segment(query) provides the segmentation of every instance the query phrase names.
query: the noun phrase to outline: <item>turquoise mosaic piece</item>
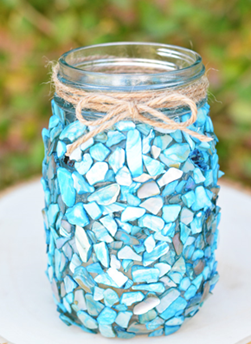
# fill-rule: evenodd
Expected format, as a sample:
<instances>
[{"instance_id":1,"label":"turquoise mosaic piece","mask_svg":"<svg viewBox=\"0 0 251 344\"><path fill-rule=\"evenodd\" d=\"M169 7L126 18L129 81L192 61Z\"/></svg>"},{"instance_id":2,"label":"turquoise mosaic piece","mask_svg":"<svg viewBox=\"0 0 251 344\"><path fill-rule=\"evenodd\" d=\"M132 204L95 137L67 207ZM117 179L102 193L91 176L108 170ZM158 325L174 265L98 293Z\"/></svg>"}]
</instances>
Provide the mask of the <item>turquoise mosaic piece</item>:
<instances>
[{"instance_id":1,"label":"turquoise mosaic piece","mask_svg":"<svg viewBox=\"0 0 251 344\"><path fill-rule=\"evenodd\" d=\"M53 114L49 122L49 129L44 129L42 134L45 146L42 183L45 195L45 207L43 211L48 259L47 274L60 317L67 325L75 325L90 333L100 333L106 337L132 338L136 335L145 334L151 337L171 334L179 329L183 322L196 314L199 308L212 292L218 280L217 265L215 260L220 214L220 208L216 205L219 189L217 181L222 174L219 170L218 158L215 146L218 138L214 135L208 103L199 109L197 121L188 128L214 138L210 143L204 143L180 131L160 130L141 123L135 123L129 120L119 122L106 133L102 133L84 143L66 158L67 146L91 129L74 120L70 113L53 100L52 105ZM187 114L179 117L181 122L187 120Z\"/></svg>"}]
</instances>

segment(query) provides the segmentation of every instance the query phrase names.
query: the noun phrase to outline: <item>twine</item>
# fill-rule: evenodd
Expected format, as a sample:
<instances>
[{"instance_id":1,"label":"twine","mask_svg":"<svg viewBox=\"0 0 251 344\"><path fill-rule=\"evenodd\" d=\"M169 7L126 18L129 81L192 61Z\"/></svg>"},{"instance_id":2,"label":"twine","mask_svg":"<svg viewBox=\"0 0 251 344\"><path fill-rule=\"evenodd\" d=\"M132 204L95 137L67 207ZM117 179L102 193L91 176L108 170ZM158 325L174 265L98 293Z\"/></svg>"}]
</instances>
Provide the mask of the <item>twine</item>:
<instances>
[{"instance_id":1,"label":"twine","mask_svg":"<svg viewBox=\"0 0 251 344\"><path fill-rule=\"evenodd\" d=\"M208 79L204 76L191 85L182 88L176 89L169 88L161 91L113 92L89 92L63 84L58 78L59 65L58 63L53 67L52 80L55 86L55 90L57 95L74 106L77 120L85 125L94 127L93 129L79 138L70 145L67 146L67 151L66 155L69 156L75 149L88 140L101 132L110 128L120 121L130 118L134 121L142 122L154 127L172 130L180 130L194 137L203 142L210 142L212 138L188 129L197 119L197 103L207 97ZM167 108L172 109L186 105L191 109L191 115L189 119L181 123L176 122L157 109L162 108ZM82 108L84 108L100 112L106 112L107 114L96 120L87 120L82 117Z\"/></svg>"}]
</instances>

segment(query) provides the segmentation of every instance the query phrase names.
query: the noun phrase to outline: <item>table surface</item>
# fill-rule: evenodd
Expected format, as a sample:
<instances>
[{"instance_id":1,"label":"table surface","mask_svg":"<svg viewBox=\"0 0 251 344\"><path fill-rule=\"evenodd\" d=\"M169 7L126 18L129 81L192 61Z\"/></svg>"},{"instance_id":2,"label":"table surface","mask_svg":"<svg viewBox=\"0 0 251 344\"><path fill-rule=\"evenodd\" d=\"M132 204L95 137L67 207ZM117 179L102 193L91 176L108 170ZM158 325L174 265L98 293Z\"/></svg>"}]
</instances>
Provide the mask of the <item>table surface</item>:
<instances>
[{"instance_id":1,"label":"table surface","mask_svg":"<svg viewBox=\"0 0 251 344\"><path fill-rule=\"evenodd\" d=\"M6 343L25 344L87 344L95 342L99 344L125 342L118 339L111 340L97 335L88 334L73 326L69 327L59 320L53 300L50 286L45 274L46 260L43 226L41 212L43 205L43 197L42 188L39 181L34 181L23 185L4 194L0 199L0 344ZM155 344L165 343L170 339L171 344L238 344L244 344L251 343L251 216L251 196L224 184L220 193L219 204L222 208L222 219L220 227L219 247L216 254L220 276L220 280L214 290L214 294L207 300L195 317L184 324L179 331L168 337L154 337ZM145 336L131 338L129 342L151 344L153 339Z\"/></svg>"}]
</instances>

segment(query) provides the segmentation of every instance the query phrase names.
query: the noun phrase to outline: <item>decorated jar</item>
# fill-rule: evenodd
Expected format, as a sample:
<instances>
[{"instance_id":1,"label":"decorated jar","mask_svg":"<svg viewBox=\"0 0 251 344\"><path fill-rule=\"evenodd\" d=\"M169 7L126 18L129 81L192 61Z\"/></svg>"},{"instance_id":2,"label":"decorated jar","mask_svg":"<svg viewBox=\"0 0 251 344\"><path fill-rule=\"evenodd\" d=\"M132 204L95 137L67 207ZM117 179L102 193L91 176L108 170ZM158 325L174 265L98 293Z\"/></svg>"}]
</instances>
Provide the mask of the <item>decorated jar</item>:
<instances>
[{"instance_id":1,"label":"decorated jar","mask_svg":"<svg viewBox=\"0 0 251 344\"><path fill-rule=\"evenodd\" d=\"M55 91L48 128L42 131L45 148L42 183L45 196L45 207L43 211L48 260L47 273L61 320L68 325L75 325L84 331L109 337L129 338L143 334L150 336L168 335L178 330L185 320L194 316L211 293L218 279L217 266L215 259L220 213L216 204L219 188L217 181L220 174L217 154L215 146L217 141L210 116L206 93L208 84L202 59L196 52L172 45L125 42L84 47L70 51L61 56L53 72Z\"/></svg>"}]
</instances>

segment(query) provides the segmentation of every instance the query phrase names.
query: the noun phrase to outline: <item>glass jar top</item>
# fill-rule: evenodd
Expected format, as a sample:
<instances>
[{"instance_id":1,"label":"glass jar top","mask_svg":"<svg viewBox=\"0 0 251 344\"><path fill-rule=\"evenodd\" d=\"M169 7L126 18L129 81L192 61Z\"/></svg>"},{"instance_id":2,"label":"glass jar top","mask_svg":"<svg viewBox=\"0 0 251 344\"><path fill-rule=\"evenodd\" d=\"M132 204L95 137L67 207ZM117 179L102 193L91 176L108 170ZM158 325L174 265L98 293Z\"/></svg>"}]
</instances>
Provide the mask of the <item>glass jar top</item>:
<instances>
[{"instance_id":1,"label":"glass jar top","mask_svg":"<svg viewBox=\"0 0 251 344\"><path fill-rule=\"evenodd\" d=\"M71 50L62 55L59 60L59 78L63 83L74 87L92 91L132 91L157 90L155 89L182 87L194 82L204 74L205 70L201 57L198 53L188 49L171 45L152 43L130 42L119 42L113 43L94 45Z\"/></svg>"}]
</instances>

